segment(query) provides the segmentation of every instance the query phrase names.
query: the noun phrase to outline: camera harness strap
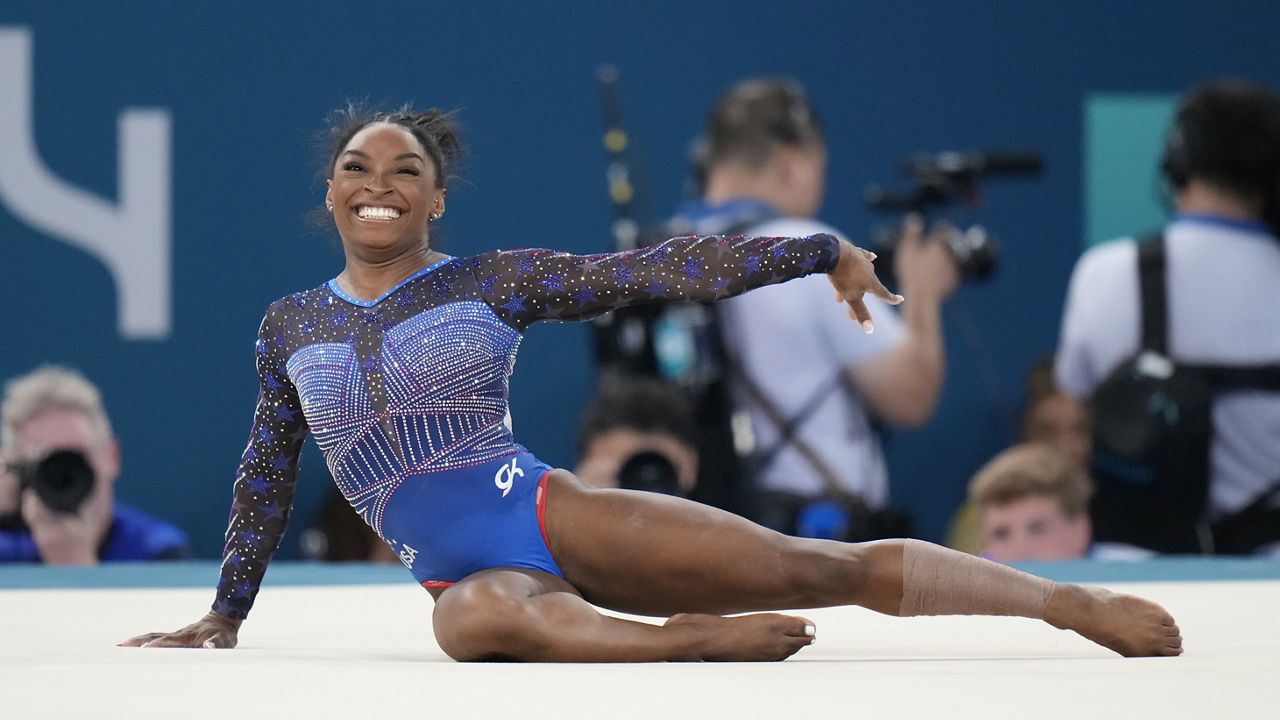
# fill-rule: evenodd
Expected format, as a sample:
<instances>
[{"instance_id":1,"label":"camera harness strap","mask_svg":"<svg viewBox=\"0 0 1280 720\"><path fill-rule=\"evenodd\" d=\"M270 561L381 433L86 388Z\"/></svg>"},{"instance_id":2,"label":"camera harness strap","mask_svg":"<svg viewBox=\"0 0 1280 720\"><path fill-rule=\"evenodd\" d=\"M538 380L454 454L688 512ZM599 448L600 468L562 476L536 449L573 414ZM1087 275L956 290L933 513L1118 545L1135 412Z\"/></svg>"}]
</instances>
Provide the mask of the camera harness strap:
<instances>
[{"instance_id":1,"label":"camera harness strap","mask_svg":"<svg viewBox=\"0 0 1280 720\"><path fill-rule=\"evenodd\" d=\"M828 399L834 390L847 383L842 370L838 370L833 380L821 385L806 401L795 415L787 417L726 347L725 352L726 364L732 374L748 392L754 402L776 428L779 436L774 444L759 454L754 463L754 473L758 474L764 471L785 447L792 446L822 479L830 497L846 504L863 504L862 500L844 488L840 478L826 461L797 432ZM729 224L718 233L729 237L743 234L761 222L762 218L756 217Z\"/></svg>"},{"instance_id":2,"label":"camera harness strap","mask_svg":"<svg viewBox=\"0 0 1280 720\"><path fill-rule=\"evenodd\" d=\"M1165 238L1161 232L1141 240L1138 244L1138 261L1142 326L1141 347L1169 359ZM1258 365L1220 365L1175 363L1179 369L1198 374L1208 382L1214 393L1235 389L1252 389L1280 392L1280 364ZM1280 493L1280 477L1231 519L1242 520L1265 512L1270 499Z\"/></svg>"},{"instance_id":3,"label":"camera harness strap","mask_svg":"<svg viewBox=\"0 0 1280 720\"><path fill-rule=\"evenodd\" d=\"M820 476L832 498L848 503L863 502L844 488L839 477L814 449L797 434L798 429L809 419L830 393L832 386L842 384L839 380L833 383L823 385L818 393L794 416L787 418L762 389L733 357L729 355L729 368L779 432L779 438L772 447L762 454L757 464L756 472L762 472L784 447L790 444Z\"/></svg>"}]
</instances>

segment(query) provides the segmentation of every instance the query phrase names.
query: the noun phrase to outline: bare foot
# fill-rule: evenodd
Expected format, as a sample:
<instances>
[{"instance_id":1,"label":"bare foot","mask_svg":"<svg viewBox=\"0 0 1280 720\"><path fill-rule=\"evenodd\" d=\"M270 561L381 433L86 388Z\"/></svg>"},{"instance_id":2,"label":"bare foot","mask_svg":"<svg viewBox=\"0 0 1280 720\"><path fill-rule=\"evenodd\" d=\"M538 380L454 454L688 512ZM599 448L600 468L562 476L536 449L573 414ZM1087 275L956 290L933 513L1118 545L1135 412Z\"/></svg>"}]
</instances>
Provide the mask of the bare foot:
<instances>
[{"instance_id":1,"label":"bare foot","mask_svg":"<svg viewBox=\"0 0 1280 720\"><path fill-rule=\"evenodd\" d=\"M1090 640L1127 657L1148 656L1175 656L1183 653L1180 631L1171 615L1157 604L1138 597L1114 593L1104 589L1058 583L1046 609L1045 620L1056 627L1072 630Z\"/></svg>"},{"instance_id":2,"label":"bare foot","mask_svg":"<svg viewBox=\"0 0 1280 720\"><path fill-rule=\"evenodd\" d=\"M688 625L701 632L700 659L714 661L781 661L815 641L815 627L812 621L799 617L768 613L733 617L699 614L679 614L671 617L664 626Z\"/></svg>"}]
</instances>

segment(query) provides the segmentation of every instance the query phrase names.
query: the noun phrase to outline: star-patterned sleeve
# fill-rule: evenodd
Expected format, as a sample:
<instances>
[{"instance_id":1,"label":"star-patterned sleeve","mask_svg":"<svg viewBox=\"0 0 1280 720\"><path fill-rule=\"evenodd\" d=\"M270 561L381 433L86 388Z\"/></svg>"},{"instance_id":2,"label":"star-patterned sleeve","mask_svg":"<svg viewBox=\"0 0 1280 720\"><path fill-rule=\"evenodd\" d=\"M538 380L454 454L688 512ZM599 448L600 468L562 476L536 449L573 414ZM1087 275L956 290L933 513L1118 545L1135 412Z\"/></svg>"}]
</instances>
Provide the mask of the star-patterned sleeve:
<instances>
[{"instance_id":1,"label":"star-patterned sleeve","mask_svg":"<svg viewBox=\"0 0 1280 720\"><path fill-rule=\"evenodd\" d=\"M588 318L617 308L649 302L680 300L703 302L724 299L758 287L835 269L840 253L840 240L827 233L804 237L679 237L632 251L584 256L540 249L501 251L479 256L475 268L483 299L509 324L522 330L538 320L572 320Z\"/></svg>"},{"instance_id":2,"label":"star-patterned sleeve","mask_svg":"<svg viewBox=\"0 0 1280 720\"><path fill-rule=\"evenodd\" d=\"M283 303L277 303L270 308L262 324L256 346L256 357L260 386L251 433L236 475L220 578L213 610L230 618L244 619L252 606L268 563L280 543L293 503L300 450L308 429L304 419L298 394L285 371L285 338L277 323L283 318Z\"/></svg>"}]
</instances>

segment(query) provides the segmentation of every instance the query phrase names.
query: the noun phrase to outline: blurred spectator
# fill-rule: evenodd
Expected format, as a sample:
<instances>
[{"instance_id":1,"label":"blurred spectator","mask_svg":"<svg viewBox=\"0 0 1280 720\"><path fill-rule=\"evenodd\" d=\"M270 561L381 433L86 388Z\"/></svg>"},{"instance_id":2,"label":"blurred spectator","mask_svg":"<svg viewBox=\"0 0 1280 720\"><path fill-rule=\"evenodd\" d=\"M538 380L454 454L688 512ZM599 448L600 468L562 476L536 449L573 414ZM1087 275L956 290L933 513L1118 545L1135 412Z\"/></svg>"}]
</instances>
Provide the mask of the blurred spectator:
<instances>
[{"instance_id":1,"label":"blurred spectator","mask_svg":"<svg viewBox=\"0 0 1280 720\"><path fill-rule=\"evenodd\" d=\"M1020 422L1019 435L1021 441L1045 444L1056 448L1069 456L1083 468L1089 467L1092 448L1092 424L1089 409L1081 400L1063 391L1057 386L1054 376L1052 355L1042 358L1033 365L1026 378L1027 404Z\"/></svg>"},{"instance_id":2,"label":"blurred spectator","mask_svg":"<svg viewBox=\"0 0 1280 720\"><path fill-rule=\"evenodd\" d=\"M98 390L78 372L58 367L43 367L7 383L0 409L0 546L0 562L42 562L52 565L93 565L101 561L134 561L184 558L189 554L187 538L178 528L116 501L114 487L121 468L119 444L113 435Z\"/></svg>"},{"instance_id":3,"label":"blurred spectator","mask_svg":"<svg viewBox=\"0 0 1280 720\"><path fill-rule=\"evenodd\" d=\"M579 436L579 457L574 473L585 482L596 487L618 487L659 492L687 497L694 489L698 470L697 435L691 404L679 389L667 383L650 378L611 372L602 374L596 395L584 413Z\"/></svg>"},{"instance_id":4,"label":"blurred spectator","mask_svg":"<svg viewBox=\"0 0 1280 720\"><path fill-rule=\"evenodd\" d=\"M1039 444L1054 448L1073 460L1083 469L1088 468L1092 445L1090 416L1088 408L1079 400L1057 388L1053 373L1053 358L1050 354L1036 361L1026 375L1025 384L1026 403L1018 427L1019 442ZM976 554L982 549L982 534L980 512L971 502L966 502L954 516L946 544L953 549Z\"/></svg>"},{"instance_id":5,"label":"blurred spectator","mask_svg":"<svg viewBox=\"0 0 1280 720\"><path fill-rule=\"evenodd\" d=\"M982 555L999 562L1066 560L1089 557L1096 559L1136 559L1149 556L1148 552L1116 546L1092 546L1088 506L1093 490L1092 482L1084 469L1065 453L1044 444L1021 444L1003 452L978 471L969 487L969 500L980 516Z\"/></svg>"},{"instance_id":6,"label":"blurred spectator","mask_svg":"<svg viewBox=\"0 0 1280 720\"><path fill-rule=\"evenodd\" d=\"M329 562L356 562L397 563L401 562L395 553L357 513L337 488L331 483L314 525L304 530L301 539L302 552L307 559Z\"/></svg>"},{"instance_id":7,"label":"blurred spectator","mask_svg":"<svg viewBox=\"0 0 1280 720\"><path fill-rule=\"evenodd\" d=\"M1055 371L1060 387L1077 398L1091 400L1096 428L1093 473L1099 485L1092 516L1099 537L1139 544L1163 552L1247 552L1280 548L1280 328L1276 319L1280 293L1280 97L1269 88L1246 82L1218 81L1195 88L1182 99L1160 165L1178 213L1157 239L1106 243L1088 250L1075 267L1067 299Z\"/></svg>"},{"instance_id":8,"label":"blurred spectator","mask_svg":"<svg viewBox=\"0 0 1280 720\"><path fill-rule=\"evenodd\" d=\"M884 511L890 494L879 426L920 427L932 417L943 382L945 363L940 307L959 282L954 260L945 243L926 238L918 219L907 222L895 255L895 275L906 301L898 311L869 297L865 300L874 317L875 334L866 335L835 300L827 278L817 275L757 290L722 302L718 307L740 405L749 413L753 452L747 468L760 492L758 521L771 528L795 534L811 504L820 516L843 505L856 518L823 518L819 526L847 529L846 540L905 534L904 517ZM706 125L702 198L683 206L671 224L676 233L795 236L840 232L815 219L825 194L827 151L817 112L795 82L777 79L751 79L738 84L718 99Z\"/></svg>"}]
</instances>

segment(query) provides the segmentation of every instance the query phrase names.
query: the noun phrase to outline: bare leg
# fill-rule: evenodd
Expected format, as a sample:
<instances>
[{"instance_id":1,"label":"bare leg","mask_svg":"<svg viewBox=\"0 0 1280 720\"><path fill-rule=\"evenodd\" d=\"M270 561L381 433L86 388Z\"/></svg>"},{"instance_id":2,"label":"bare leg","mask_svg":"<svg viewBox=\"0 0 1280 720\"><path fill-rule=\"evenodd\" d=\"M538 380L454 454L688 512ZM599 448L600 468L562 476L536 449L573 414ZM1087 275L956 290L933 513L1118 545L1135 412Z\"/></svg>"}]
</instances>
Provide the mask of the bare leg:
<instances>
[{"instance_id":1,"label":"bare leg","mask_svg":"<svg viewBox=\"0 0 1280 720\"><path fill-rule=\"evenodd\" d=\"M721 614L854 604L890 615L941 614L1019 615L1048 621L1125 655L1180 655L1182 638L1170 615L1157 605L1141 599L1069 585L1056 585L999 565L914 540L852 544L788 537L758 526L739 517L703 505L654 494L588 488L567 472L555 471L548 485L547 523L552 552L569 582L591 603L632 613L665 616L683 612ZM930 573L908 573L907 547L935 560ZM964 583L955 581L961 569L971 574ZM962 594L963 603L949 604Z\"/></svg>"},{"instance_id":2,"label":"bare leg","mask_svg":"<svg viewBox=\"0 0 1280 720\"><path fill-rule=\"evenodd\" d=\"M446 653L456 660L509 660L555 662L630 662L718 660L783 660L813 641L811 622L801 618L772 614L733 618L704 615L679 615L662 627L601 615L562 580L543 572L498 568L472 575L440 595L432 618L437 640Z\"/></svg>"}]
</instances>

